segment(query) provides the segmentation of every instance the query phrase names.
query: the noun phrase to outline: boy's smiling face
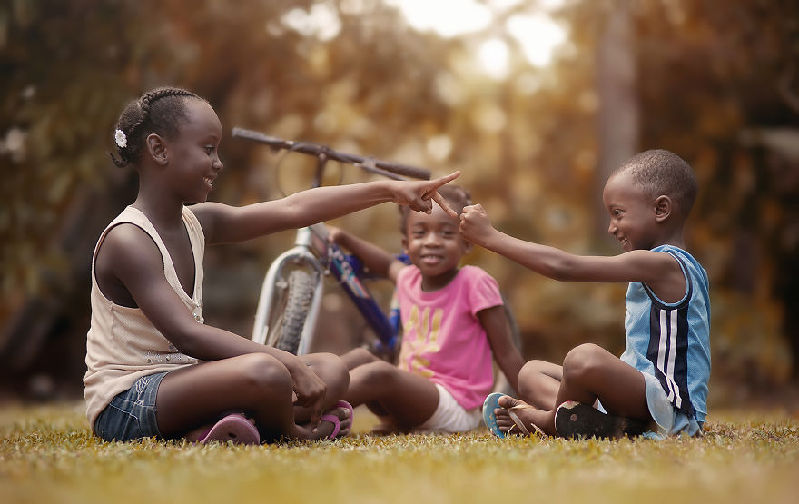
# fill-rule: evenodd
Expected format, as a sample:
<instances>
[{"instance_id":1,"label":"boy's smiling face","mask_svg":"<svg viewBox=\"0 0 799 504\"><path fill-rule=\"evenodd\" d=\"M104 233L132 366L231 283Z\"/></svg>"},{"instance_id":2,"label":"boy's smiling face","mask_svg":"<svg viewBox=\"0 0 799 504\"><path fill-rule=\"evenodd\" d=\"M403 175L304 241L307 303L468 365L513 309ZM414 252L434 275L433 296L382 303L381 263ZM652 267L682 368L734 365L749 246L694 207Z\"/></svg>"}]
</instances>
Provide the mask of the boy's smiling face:
<instances>
[{"instance_id":1,"label":"boy's smiling face","mask_svg":"<svg viewBox=\"0 0 799 504\"><path fill-rule=\"evenodd\" d=\"M403 245L407 252L412 263L418 267L423 276L422 285L423 290L436 290L442 288L455 276L460 259L469 249L469 245L461 236L459 232L459 221L446 213L437 205L433 205L433 211L429 214L418 212L410 212L408 216L406 234L403 240Z\"/></svg>"},{"instance_id":2,"label":"boy's smiling face","mask_svg":"<svg viewBox=\"0 0 799 504\"><path fill-rule=\"evenodd\" d=\"M625 253L634 250L649 250L658 245L657 240L658 231L657 227L655 199L646 193L639 185L634 182L632 175L628 172L620 172L608 179L603 192L603 201L609 213L610 219L608 230L620 243Z\"/></svg>"}]
</instances>

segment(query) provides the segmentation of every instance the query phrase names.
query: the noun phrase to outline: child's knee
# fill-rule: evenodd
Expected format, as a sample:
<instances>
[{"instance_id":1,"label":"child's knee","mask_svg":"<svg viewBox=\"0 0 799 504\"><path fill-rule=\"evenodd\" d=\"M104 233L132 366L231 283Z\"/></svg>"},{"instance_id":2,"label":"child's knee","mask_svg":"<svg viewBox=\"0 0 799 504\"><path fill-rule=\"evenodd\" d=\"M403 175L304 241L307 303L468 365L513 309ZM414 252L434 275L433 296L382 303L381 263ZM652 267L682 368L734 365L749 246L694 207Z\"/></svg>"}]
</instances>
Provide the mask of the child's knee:
<instances>
[{"instance_id":1,"label":"child's knee","mask_svg":"<svg viewBox=\"0 0 799 504\"><path fill-rule=\"evenodd\" d=\"M527 381L528 380L533 380L544 371L542 365L543 361L532 360L525 363L522 367L519 372L518 379Z\"/></svg>"},{"instance_id":2,"label":"child's knee","mask_svg":"<svg viewBox=\"0 0 799 504\"><path fill-rule=\"evenodd\" d=\"M398 370L394 365L385 361L374 361L359 367L359 375L370 384L381 385L389 383L396 378Z\"/></svg>"},{"instance_id":3,"label":"child's knee","mask_svg":"<svg viewBox=\"0 0 799 504\"><path fill-rule=\"evenodd\" d=\"M564 380L570 381L591 379L600 366L602 353L605 352L599 346L591 343L587 343L578 346L568 352L564 360L563 367Z\"/></svg>"},{"instance_id":4,"label":"child's knee","mask_svg":"<svg viewBox=\"0 0 799 504\"><path fill-rule=\"evenodd\" d=\"M291 376L287 368L275 358L265 354L255 353L243 356L237 364L237 370L242 380L244 386L249 387L259 392L268 391L283 392L287 390L290 392L293 386Z\"/></svg>"},{"instance_id":5,"label":"child's knee","mask_svg":"<svg viewBox=\"0 0 799 504\"><path fill-rule=\"evenodd\" d=\"M335 392L340 388L342 395L349 385L349 372L346 365L341 358L331 353L316 353L314 357L312 366L315 373L331 388L336 390L330 390L330 392Z\"/></svg>"},{"instance_id":6,"label":"child's knee","mask_svg":"<svg viewBox=\"0 0 799 504\"><path fill-rule=\"evenodd\" d=\"M365 348L359 348L352 350L352 355L353 359L357 360L363 363L367 363L376 361L380 359Z\"/></svg>"},{"instance_id":7,"label":"child's knee","mask_svg":"<svg viewBox=\"0 0 799 504\"><path fill-rule=\"evenodd\" d=\"M356 348L345 353L341 357L345 364L350 370L354 368L374 361L379 360L374 354L363 348Z\"/></svg>"}]
</instances>

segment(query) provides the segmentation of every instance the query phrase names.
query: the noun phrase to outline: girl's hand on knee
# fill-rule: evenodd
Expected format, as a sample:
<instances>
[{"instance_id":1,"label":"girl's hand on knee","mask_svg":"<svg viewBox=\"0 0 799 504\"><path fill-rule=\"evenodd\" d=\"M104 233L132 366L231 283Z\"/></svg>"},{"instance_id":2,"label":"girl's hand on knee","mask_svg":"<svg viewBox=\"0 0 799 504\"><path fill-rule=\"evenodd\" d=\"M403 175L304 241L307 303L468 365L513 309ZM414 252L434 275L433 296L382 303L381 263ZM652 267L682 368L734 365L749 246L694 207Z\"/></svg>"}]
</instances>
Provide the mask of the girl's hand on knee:
<instances>
[{"instance_id":1,"label":"girl's hand on knee","mask_svg":"<svg viewBox=\"0 0 799 504\"><path fill-rule=\"evenodd\" d=\"M303 364L291 373L294 386L293 388L297 398L295 405L309 408L312 412L312 422L318 422L321 417L321 407L326 394L326 384L308 367Z\"/></svg>"},{"instance_id":2,"label":"girl's hand on knee","mask_svg":"<svg viewBox=\"0 0 799 504\"><path fill-rule=\"evenodd\" d=\"M393 186L393 190L394 202L402 205L406 205L411 209L415 211L430 213L432 210L432 201L434 201L447 213L452 217L457 218L458 214L450 208L437 191L439 187L457 178L461 172L454 172L448 175L443 176L431 181L415 182L401 182Z\"/></svg>"}]
</instances>

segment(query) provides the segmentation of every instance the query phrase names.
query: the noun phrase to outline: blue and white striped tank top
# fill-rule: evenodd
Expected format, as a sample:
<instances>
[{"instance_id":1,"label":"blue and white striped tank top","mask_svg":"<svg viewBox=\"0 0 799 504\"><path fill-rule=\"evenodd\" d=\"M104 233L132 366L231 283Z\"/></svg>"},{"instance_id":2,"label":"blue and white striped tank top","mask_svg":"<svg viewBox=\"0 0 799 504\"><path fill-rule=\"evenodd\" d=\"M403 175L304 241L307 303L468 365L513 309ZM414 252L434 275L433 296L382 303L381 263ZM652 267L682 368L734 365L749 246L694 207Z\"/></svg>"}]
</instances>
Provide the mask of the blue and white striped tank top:
<instances>
[{"instance_id":1,"label":"blue and white striped tank top","mask_svg":"<svg viewBox=\"0 0 799 504\"><path fill-rule=\"evenodd\" d=\"M686 278L686 293L682 300L675 303L666 303L659 299L649 287L640 282L630 282L626 297L626 349L620 359L639 370L656 377L669 400L677 410L699 422L704 422L707 411L706 401L711 364L710 345L710 304L708 290L709 283L706 271L688 252L671 245L661 245L651 251L668 253L677 260Z\"/></svg>"}]
</instances>

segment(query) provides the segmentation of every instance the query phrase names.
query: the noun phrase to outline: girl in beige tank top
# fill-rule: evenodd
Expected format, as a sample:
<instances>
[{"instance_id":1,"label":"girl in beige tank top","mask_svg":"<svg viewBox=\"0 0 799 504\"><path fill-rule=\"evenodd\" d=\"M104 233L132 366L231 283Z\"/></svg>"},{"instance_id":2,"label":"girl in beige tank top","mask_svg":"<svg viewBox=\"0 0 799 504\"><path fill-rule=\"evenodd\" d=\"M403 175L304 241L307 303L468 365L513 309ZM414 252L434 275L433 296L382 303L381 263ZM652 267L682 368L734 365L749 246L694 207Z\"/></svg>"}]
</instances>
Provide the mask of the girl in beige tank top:
<instances>
[{"instance_id":1,"label":"girl in beige tank top","mask_svg":"<svg viewBox=\"0 0 799 504\"><path fill-rule=\"evenodd\" d=\"M342 360L331 354L293 355L202 323L202 258L205 244L245 241L263 235L335 218L385 201L405 204L418 211L429 211L433 199L440 201L436 188L458 176L454 174L429 182L378 182L311 189L279 200L238 207L205 202L222 168L218 153L223 128L211 106L196 94L177 88L158 88L129 103L120 116L114 134L116 165L135 167L139 176L139 196L103 232L95 248L92 272L92 325L87 335L86 372L84 377L87 416L93 427L103 426L97 434L108 439L134 439L151 436L177 438L205 425L212 425L230 411L246 414L258 429L257 437L265 441L280 437L314 439L348 435L352 412L343 398L350 378Z\"/></svg>"}]
</instances>

